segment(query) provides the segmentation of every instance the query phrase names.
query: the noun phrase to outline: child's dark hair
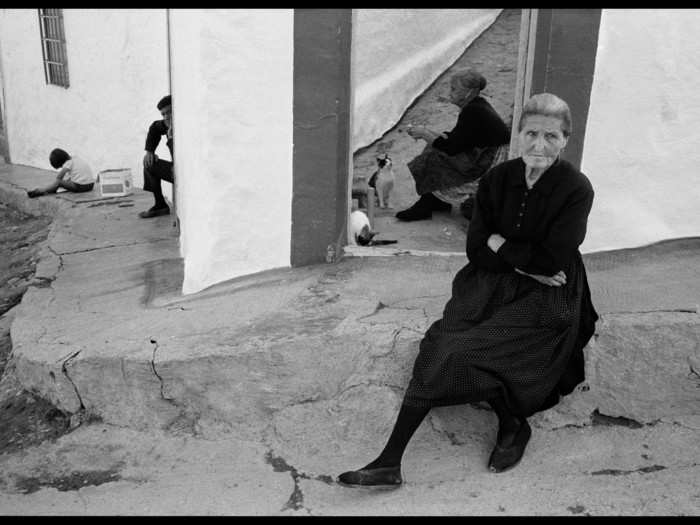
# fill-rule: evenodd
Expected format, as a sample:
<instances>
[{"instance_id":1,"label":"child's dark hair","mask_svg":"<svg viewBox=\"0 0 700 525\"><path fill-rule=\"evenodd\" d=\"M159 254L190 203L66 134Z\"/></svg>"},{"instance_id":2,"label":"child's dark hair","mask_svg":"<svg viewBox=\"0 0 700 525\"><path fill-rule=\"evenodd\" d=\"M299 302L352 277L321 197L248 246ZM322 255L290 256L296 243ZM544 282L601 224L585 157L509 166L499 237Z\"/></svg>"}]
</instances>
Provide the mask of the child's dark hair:
<instances>
[{"instance_id":1,"label":"child's dark hair","mask_svg":"<svg viewBox=\"0 0 700 525\"><path fill-rule=\"evenodd\" d=\"M71 158L69 154L65 151L61 149L57 148L51 151L49 160L51 165L54 169L58 169L67 161Z\"/></svg>"},{"instance_id":2,"label":"child's dark hair","mask_svg":"<svg viewBox=\"0 0 700 525\"><path fill-rule=\"evenodd\" d=\"M157 109L160 110L165 107L171 105L171 95L166 95L168 96L165 96L159 101L157 105Z\"/></svg>"}]
</instances>

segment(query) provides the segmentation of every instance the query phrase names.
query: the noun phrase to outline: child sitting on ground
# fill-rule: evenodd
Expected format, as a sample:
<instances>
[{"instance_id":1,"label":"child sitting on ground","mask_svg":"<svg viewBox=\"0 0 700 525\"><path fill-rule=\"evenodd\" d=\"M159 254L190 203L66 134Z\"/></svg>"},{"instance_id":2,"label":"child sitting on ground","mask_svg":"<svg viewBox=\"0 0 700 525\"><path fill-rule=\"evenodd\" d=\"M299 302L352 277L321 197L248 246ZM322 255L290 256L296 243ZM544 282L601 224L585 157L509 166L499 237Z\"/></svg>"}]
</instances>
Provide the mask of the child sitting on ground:
<instances>
[{"instance_id":1,"label":"child sitting on ground","mask_svg":"<svg viewBox=\"0 0 700 525\"><path fill-rule=\"evenodd\" d=\"M75 192L86 192L92 190L94 186L95 178L91 169L85 161L78 157L72 157L64 150L57 148L51 151L49 160L52 167L56 169L60 169L54 181L46 187L40 188L36 188L27 192L30 198L38 197L44 195L57 192L58 188L63 188L68 191Z\"/></svg>"}]
</instances>

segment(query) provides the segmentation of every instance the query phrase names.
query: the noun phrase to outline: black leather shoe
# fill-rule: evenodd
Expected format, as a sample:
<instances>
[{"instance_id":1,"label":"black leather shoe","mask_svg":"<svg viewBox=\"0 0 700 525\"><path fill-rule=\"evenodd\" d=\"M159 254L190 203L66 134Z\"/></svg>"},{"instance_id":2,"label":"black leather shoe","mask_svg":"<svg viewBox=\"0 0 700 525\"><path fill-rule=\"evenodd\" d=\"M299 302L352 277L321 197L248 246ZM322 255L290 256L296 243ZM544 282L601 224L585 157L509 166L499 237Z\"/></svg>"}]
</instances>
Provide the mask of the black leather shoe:
<instances>
[{"instance_id":1,"label":"black leather shoe","mask_svg":"<svg viewBox=\"0 0 700 525\"><path fill-rule=\"evenodd\" d=\"M408 209L398 212L395 216L399 219L405 221L412 221L430 219L433 211L447 211L451 210L451 205L440 200L431 193L428 193L423 195Z\"/></svg>"},{"instance_id":2,"label":"black leather shoe","mask_svg":"<svg viewBox=\"0 0 700 525\"><path fill-rule=\"evenodd\" d=\"M169 215L170 211L168 206L157 208L154 206L148 210L140 212L138 215L142 218L150 218L163 215Z\"/></svg>"},{"instance_id":3,"label":"black leather shoe","mask_svg":"<svg viewBox=\"0 0 700 525\"><path fill-rule=\"evenodd\" d=\"M425 195L428 197L430 205L433 211L451 211L452 205L448 203L443 201L436 197L431 193Z\"/></svg>"},{"instance_id":4,"label":"black leather shoe","mask_svg":"<svg viewBox=\"0 0 700 525\"><path fill-rule=\"evenodd\" d=\"M399 220L406 221L411 221L424 220L432 218L432 212L430 209L426 209L416 208L415 203L413 206L405 210L397 212L395 215Z\"/></svg>"},{"instance_id":5,"label":"black leather shoe","mask_svg":"<svg viewBox=\"0 0 700 525\"><path fill-rule=\"evenodd\" d=\"M341 485L352 486L368 486L380 488L396 488L402 484L402 477L399 465L395 467L383 467L371 469L363 469L345 472L339 475L338 481Z\"/></svg>"},{"instance_id":6,"label":"black leather shoe","mask_svg":"<svg viewBox=\"0 0 700 525\"><path fill-rule=\"evenodd\" d=\"M495 473L500 473L509 470L518 464L521 459L531 436L531 429L526 420L523 420L511 446L506 447L502 447L497 444L492 451L489 461L489 470Z\"/></svg>"},{"instance_id":7,"label":"black leather shoe","mask_svg":"<svg viewBox=\"0 0 700 525\"><path fill-rule=\"evenodd\" d=\"M474 197L470 196L464 201L460 205L460 212L466 219L471 220L472 218L474 205L475 201Z\"/></svg>"}]
</instances>

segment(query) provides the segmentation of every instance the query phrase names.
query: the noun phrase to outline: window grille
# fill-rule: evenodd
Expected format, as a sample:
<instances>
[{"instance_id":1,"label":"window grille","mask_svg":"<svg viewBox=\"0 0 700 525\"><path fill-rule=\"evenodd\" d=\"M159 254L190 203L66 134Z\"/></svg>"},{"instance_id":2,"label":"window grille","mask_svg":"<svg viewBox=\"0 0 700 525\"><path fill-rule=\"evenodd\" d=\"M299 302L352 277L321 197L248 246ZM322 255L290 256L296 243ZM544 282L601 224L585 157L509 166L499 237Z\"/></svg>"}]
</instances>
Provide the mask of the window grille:
<instances>
[{"instance_id":1,"label":"window grille","mask_svg":"<svg viewBox=\"0 0 700 525\"><path fill-rule=\"evenodd\" d=\"M53 84L67 88L69 85L69 79L67 65L67 59L62 9L51 8L53 9L38 9L40 26L44 67L45 77L47 84Z\"/></svg>"}]
</instances>

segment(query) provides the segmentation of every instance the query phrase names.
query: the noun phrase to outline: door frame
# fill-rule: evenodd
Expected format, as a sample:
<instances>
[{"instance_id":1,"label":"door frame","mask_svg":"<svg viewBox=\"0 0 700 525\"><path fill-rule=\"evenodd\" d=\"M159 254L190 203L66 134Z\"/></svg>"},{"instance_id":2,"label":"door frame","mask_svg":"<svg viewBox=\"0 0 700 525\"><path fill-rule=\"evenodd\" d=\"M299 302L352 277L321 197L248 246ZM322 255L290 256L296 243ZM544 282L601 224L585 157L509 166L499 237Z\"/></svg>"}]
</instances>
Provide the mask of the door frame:
<instances>
[{"instance_id":1,"label":"door frame","mask_svg":"<svg viewBox=\"0 0 700 525\"><path fill-rule=\"evenodd\" d=\"M9 149L9 138L7 132L7 116L5 100L5 89L4 72L2 56L2 50L0 47L0 155L4 160L5 163L10 163L11 161Z\"/></svg>"},{"instance_id":2,"label":"door frame","mask_svg":"<svg viewBox=\"0 0 700 525\"><path fill-rule=\"evenodd\" d=\"M530 96L531 92L535 57L537 26L538 22L538 9L522 9L518 53L513 115L511 127L511 136L508 159L519 157L518 136L518 127L523 105Z\"/></svg>"},{"instance_id":3,"label":"door frame","mask_svg":"<svg viewBox=\"0 0 700 525\"><path fill-rule=\"evenodd\" d=\"M356 11L352 9L323 10L295 9L295 55L301 62L318 61L319 40L310 38L315 32L327 39L324 49L333 49L334 54L326 72L295 66L295 123L309 124L308 104L313 96L319 99L312 106L324 106L326 93L311 95L304 81L311 73L336 89L334 114L338 115L334 130L323 126L324 132L316 135L304 131L306 127L295 127L292 251L291 266L297 266L335 260L349 240L353 162L352 136L353 104L353 86L351 75L352 51L351 36L356 19ZM580 168L600 26L602 9L522 9L509 157L518 157L517 130L523 104L533 92L550 92L566 100L571 109L574 132L562 156L576 167ZM328 180L318 173L332 173ZM302 99L301 109L297 109L297 98ZM315 188L307 189L311 180ZM329 256L331 246L335 257ZM309 160L309 153L313 154L314 160ZM327 59L328 52L320 57Z\"/></svg>"},{"instance_id":4,"label":"door frame","mask_svg":"<svg viewBox=\"0 0 700 525\"><path fill-rule=\"evenodd\" d=\"M518 144L518 133L517 128L524 102L528 99L531 93L535 59L538 25L538 9L521 9L521 16L515 89L514 94L514 104L511 135L508 158L512 159L519 155ZM347 181L347 211L346 232L347 240L351 238L351 227L349 217L352 207L353 161L354 152L351 143L348 149L347 170L348 174ZM354 84L351 80L349 92L349 124L351 131L354 117ZM356 16L356 11L352 9L352 27L355 28ZM350 61L354 63L352 54L354 46L350 46Z\"/></svg>"}]
</instances>

